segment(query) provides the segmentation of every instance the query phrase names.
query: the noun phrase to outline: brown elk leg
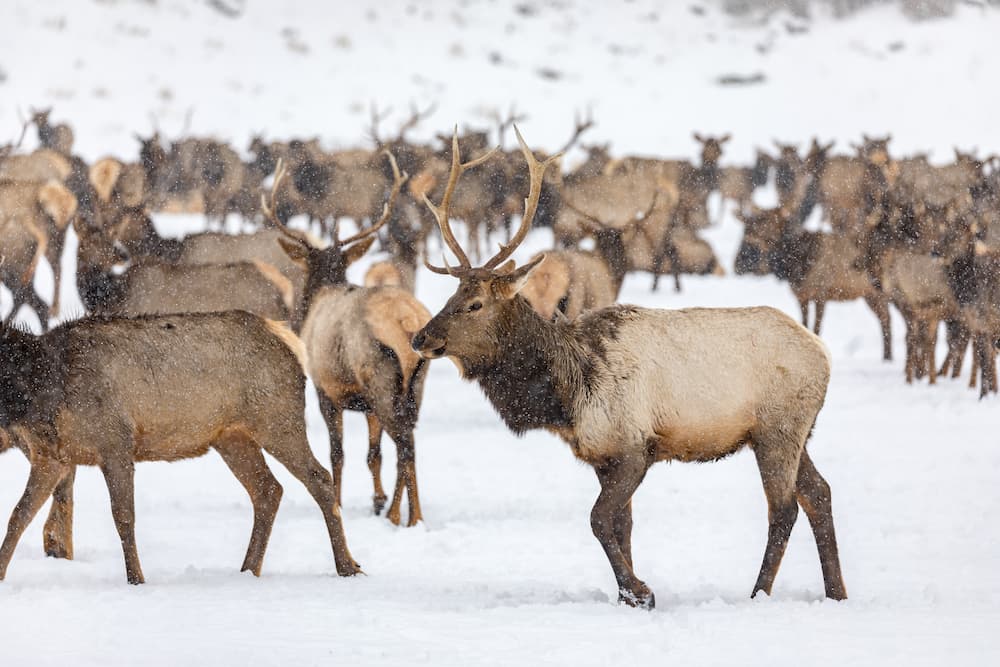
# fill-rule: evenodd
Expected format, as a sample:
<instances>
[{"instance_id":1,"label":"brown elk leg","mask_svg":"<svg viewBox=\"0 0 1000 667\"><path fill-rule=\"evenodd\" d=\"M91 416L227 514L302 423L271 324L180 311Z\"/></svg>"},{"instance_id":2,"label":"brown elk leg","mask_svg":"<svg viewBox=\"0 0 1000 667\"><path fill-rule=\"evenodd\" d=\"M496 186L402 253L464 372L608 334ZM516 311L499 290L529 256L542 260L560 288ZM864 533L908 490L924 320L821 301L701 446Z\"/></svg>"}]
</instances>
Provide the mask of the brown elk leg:
<instances>
[{"instance_id":1,"label":"brown elk leg","mask_svg":"<svg viewBox=\"0 0 1000 667\"><path fill-rule=\"evenodd\" d=\"M977 377L979 373L980 361L980 342L978 337L974 337L972 341L971 368L969 384L969 389L975 389L977 385Z\"/></svg>"},{"instance_id":2,"label":"brown elk leg","mask_svg":"<svg viewBox=\"0 0 1000 667\"><path fill-rule=\"evenodd\" d=\"M769 527L765 552L759 575L754 587L751 597L762 591L770 596L774 581L787 545L788 539L798 515L798 506L795 495L795 486L799 462L796 453L797 446L786 428L775 429L761 437L754 437L754 449L768 504Z\"/></svg>"},{"instance_id":3,"label":"brown elk leg","mask_svg":"<svg viewBox=\"0 0 1000 667\"><path fill-rule=\"evenodd\" d=\"M625 528L621 515L630 501L633 494L643 479L651 463L647 457L609 462L595 468L601 487L601 491L591 512L591 524L593 532L603 548L615 575L619 589L619 601L637 607L654 608L655 597L645 583L638 579L632 568L630 555L625 553L616 533L616 526Z\"/></svg>"},{"instance_id":4,"label":"brown elk leg","mask_svg":"<svg viewBox=\"0 0 1000 667\"><path fill-rule=\"evenodd\" d=\"M254 514L254 521L250 540L241 571L250 571L256 576L260 576L263 561L276 514L284 491L269 469L263 456L256 444L247 438L238 438L234 436L216 441L213 445L233 473L246 490L252 503Z\"/></svg>"},{"instance_id":5,"label":"brown elk leg","mask_svg":"<svg viewBox=\"0 0 1000 667\"><path fill-rule=\"evenodd\" d=\"M816 301L815 308L815 317L813 331L817 336L820 334L822 321L825 309L825 301Z\"/></svg>"},{"instance_id":6,"label":"brown elk leg","mask_svg":"<svg viewBox=\"0 0 1000 667\"><path fill-rule=\"evenodd\" d=\"M334 492L337 504L341 505L342 494L341 489L344 454L343 449L343 413L329 398L322 390L318 388L319 407L327 426L329 435L331 468Z\"/></svg>"},{"instance_id":7,"label":"brown elk leg","mask_svg":"<svg viewBox=\"0 0 1000 667\"><path fill-rule=\"evenodd\" d=\"M348 548L339 505L336 499L331 476L319 463L311 453L303 424L293 432L267 433L260 434L255 440L284 466L303 484L319 506L325 518L338 574L342 576L349 576L361 573L361 568L352 557Z\"/></svg>"},{"instance_id":8,"label":"brown elk leg","mask_svg":"<svg viewBox=\"0 0 1000 667\"><path fill-rule=\"evenodd\" d=\"M630 567L634 567L633 563L631 545L631 536L633 523L632 516L632 501L630 499L615 518L614 527L616 538L624 556Z\"/></svg>"},{"instance_id":9,"label":"brown elk leg","mask_svg":"<svg viewBox=\"0 0 1000 667\"><path fill-rule=\"evenodd\" d=\"M52 304L50 308L50 317L59 317L60 303L61 267L61 258L65 237L65 228L60 233L56 229L46 248L46 258L50 265L53 275L53 295Z\"/></svg>"},{"instance_id":10,"label":"brown elk leg","mask_svg":"<svg viewBox=\"0 0 1000 667\"><path fill-rule=\"evenodd\" d=\"M883 295L879 294L866 296L865 300L878 319L880 324L883 344L883 360L888 361L892 359L891 320L888 301Z\"/></svg>"},{"instance_id":11,"label":"brown elk leg","mask_svg":"<svg viewBox=\"0 0 1000 667\"><path fill-rule=\"evenodd\" d=\"M51 494L62 477L68 472L69 468L55 460L42 456L34 456L25 490L12 513L5 538L0 548L0 582L5 578L7 569L19 539L41 507Z\"/></svg>"},{"instance_id":12,"label":"brown elk leg","mask_svg":"<svg viewBox=\"0 0 1000 667\"><path fill-rule=\"evenodd\" d=\"M397 475L393 498L386 516L393 524L400 525L401 521L401 508L402 498L405 490L409 503L409 517L407 526L411 527L421 520L422 516L417 489L415 462L415 452L412 433L404 431L395 433L389 432L395 444L397 452Z\"/></svg>"},{"instance_id":13,"label":"brown elk leg","mask_svg":"<svg viewBox=\"0 0 1000 667\"><path fill-rule=\"evenodd\" d=\"M916 358L918 343L918 339L917 332L918 324L914 318L908 316L906 319L906 350L905 373L906 382L909 384L913 382L916 365Z\"/></svg>"},{"instance_id":14,"label":"brown elk leg","mask_svg":"<svg viewBox=\"0 0 1000 667\"><path fill-rule=\"evenodd\" d=\"M829 485L816 469L806 451L803 451L800 459L796 485L796 494L798 502L808 517L818 549L824 581L826 597L839 600L847 599L846 590L842 577L832 513L831 494Z\"/></svg>"},{"instance_id":15,"label":"brown elk leg","mask_svg":"<svg viewBox=\"0 0 1000 667\"><path fill-rule=\"evenodd\" d=\"M799 301L801 316L802 326L808 328L809 310L809 302L801 300Z\"/></svg>"},{"instance_id":16,"label":"brown elk leg","mask_svg":"<svg viewBox=\"0 0 1000 667\"><path fill-rule=\"evenodd\" d=\"M936 357L936 347L939 325L939 321L935 318L930 318L927 322L924 368L929 378L929 384L933 385L936 384L936 374L937 369L935 357Z\"/></svg>"},{"instance_id":17,"label":"brown elk leg","mask_svg":"<svg viewBox=\"0 0 1000 667\"><path fill-rule=\"evenodd\" d=\"M379 515L384 508L387 498L381 480L381 466L382 462L381 445L382 429L380 421L373 413L367 413L367 417L369 437L369 449L367 459L367 463L373 479L373 509L375 515Z\"/></svg>"},{"instance_id":18,"label":"brown elk leg","mask_svg":"<svg viewBox=\"0 0 1000 667\"><path fill-rule=\"evenodd\" d=\"M105 460L101 467L108 488L113 518L122 544L128 583L135 585L145 583L138 556L135 535L134 488L134 462L126 460Z\"/></svg>"},{"instance_id":19,"label":"brown elk leg","mask_svg":"<svg viewBox=\"0 0 1000 667\"><path fill-rule=\"evenodd\" d=\"M52 501L48 517L43 530L43 546L46 556L73 560L73 541L72 534L73 512L73 490L75 478L75 467L69 467L68 471L52 492Z\"/></svg>"}]
</instances>

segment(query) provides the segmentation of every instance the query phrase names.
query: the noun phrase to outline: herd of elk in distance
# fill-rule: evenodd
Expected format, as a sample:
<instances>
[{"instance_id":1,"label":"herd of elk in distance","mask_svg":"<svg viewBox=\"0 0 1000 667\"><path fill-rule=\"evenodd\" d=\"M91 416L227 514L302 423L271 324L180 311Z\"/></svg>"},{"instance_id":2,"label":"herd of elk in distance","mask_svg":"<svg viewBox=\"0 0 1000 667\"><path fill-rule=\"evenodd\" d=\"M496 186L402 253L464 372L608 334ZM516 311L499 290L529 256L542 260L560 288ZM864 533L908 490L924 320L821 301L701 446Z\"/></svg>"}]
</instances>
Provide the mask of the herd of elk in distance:
<instances>
[{"instance_id":1,"label":"herd of elk in distance","mask_svg":"<svg viewBox=\"0 0 1000 667\"><path fill-rule=\"evenodd\" d=\"M631 496L656 460L712 461L750 445L760 467L769 510L767 546L754 592L770 590L800 504L807 514L818 546L827 597L844 598L828 488L804 449L830 379L830 358L818 337L826 302L864 299L879 319L885 359L892 358L889 309L894 304L906 322L905 380L958 373L971 346L971 386L996 393L1000 318L1000 175L996 159L956 152L954 163L934 166L925 156L892 157L888 138L865 137L847 156L815 140L803 156L794 145L778 144L775 156L759 149L752 167L720 165L728 137L693 137L701 146L700 162L611 154L608 146L582 146L586 160L563 172L562 157L594 123L578 117L568 142L553 156L530 151L517 131L518 149L503 150L504 133L522 116L496 114L498 147L491 149L490 131L455 131L438 146L410 141L405 135L433 111L414 109L394 138L379 136L383 115L373 108L370 135L376 148L327 151L317 139L251 140L248 159L218 139L141 137L137 161L107 157L90 164L72 153L73 130L49 123L50 110L32 112L40 148L22 153L26 122L17 140L0 148L0 279L14 298L0 331L0 448L20 448L32 462L29 480L0 547L0 580L23 530L48 497L54 498L43 534L46 554L71 559L74 465L99 465L107 481L130 583L143 581L135 544L132 479L136 460L178 460L216 449L251 496L255 520L244 567L258 575L281 493L260 452L268 451L306 485L324 513L339 574L360 572L348 550L339 512L343 450L343 410L363 411L368 420L374 510L399 525L404 494L411 526L421 520L413 436L430 359L447 357L483 391L511 430L549 429L595 470L602 488L590 519L626 603L652 607L653 595L632 569ZM734 267L736 274L773 274L788 283L813 333L771 308L655 310L615 305L627 272L668 273L679 291L682 273L723 275L724 269L699 231L709 225L712 193L732 204L745 229ZM59 310L60 256L71 224L78 239L76 285L88 316L48 329ZM236 213L254 230L238 234L210 230L176 239L160 236L150 215L166 212L201 212L212 226ZM332 476L314 460L304 439L304 377L313 380L329 433ZM420 260L430 269L460 279L456 293L434 318L413 295ZM511 256L533 226L552 227L556 247L517 268ZM382 431L397 445L397 479L390 502L380 476ZM349 284L346 270L377 242L387 258L371 265L361 286ZM56 290L49 301L34 291L34 273L43 256L53 269ZM459 265L435 267L426 259L433 234L452 252ZM11 324L23 304L37 314L43 334L34 335ZM773 181L779 205L762 210L753 203L755 190ZM499 232L507 241L478 269L484 243ZM944 324L949 352L939 369L934 353L940 323ZM352 218L360 231L343 239L337 221ZM468 230L464 249L451 230L456 220ZM805 225L816 206L822 213L821 229Z\"/></svg>"}]
</instances>

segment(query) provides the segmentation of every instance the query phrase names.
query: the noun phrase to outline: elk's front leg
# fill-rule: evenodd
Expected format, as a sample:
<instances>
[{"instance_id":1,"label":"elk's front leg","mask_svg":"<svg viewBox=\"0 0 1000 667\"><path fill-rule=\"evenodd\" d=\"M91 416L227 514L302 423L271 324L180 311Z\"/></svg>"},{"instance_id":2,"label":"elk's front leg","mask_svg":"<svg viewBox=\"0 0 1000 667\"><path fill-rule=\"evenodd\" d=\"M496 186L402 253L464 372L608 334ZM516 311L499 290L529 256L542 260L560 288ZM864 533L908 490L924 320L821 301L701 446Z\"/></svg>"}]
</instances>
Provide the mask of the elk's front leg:
<instances>
[{"instance_id":1,"label":"elk's front leg","mask_svg":"<svg viewBox=\"0 0 1000 667\"><path fill-rule=\"evenodd\" d=\"M619 601L632 606L651 608L655 605L655 599L649 588L637 577L632 569L630 547L631 510L630 503L632 495L641 482L651 462L645 457L634 459L613 460L595 468L601 487L601 491L591 512L591 525L595 536L605 551L616 578L619 589ZM625 548L619 538L627 538Z\"/></svg>"},{"instance_id":2,"label":"elk's front leg","mask_svg":"<svg viewBox=\"0 0 1000 667\"><path fill-rule=\"evenodd\" d=\"M12 512L5 538L0 549L0 582L5 578L6 571L18 541L28 525L51 494L59 481L68 471L68 467L55 460L37 454L33 461L24 493Z\"/></svg>"}]
</instances>

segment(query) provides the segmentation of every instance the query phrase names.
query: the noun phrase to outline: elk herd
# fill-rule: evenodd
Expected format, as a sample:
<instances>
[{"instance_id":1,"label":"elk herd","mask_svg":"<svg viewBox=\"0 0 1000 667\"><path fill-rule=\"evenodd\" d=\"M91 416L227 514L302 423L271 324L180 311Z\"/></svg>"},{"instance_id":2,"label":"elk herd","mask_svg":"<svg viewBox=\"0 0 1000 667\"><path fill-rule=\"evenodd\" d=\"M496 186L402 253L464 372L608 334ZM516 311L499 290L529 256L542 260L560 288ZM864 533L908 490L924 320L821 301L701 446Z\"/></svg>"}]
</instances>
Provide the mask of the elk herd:
<instances>
[{"instance_id":1,"label":"elk herd","mask_svg":"<svg viewBox=\"0 0 1000 667\"><path fill-rule=\"evenodd\" d=\"M411 142L405 135L433 111L414 109L393 138L378 131L385 115L372 110L371 149L326 151L316 139L252 140L246 154L216 139L140 137L137 160L106 157L90 164L72 153L74 134L66 124L51 125L48 110L32 114L40 148L21 152L28 122L18 139L0 149L0 279L14 300L0 327L0 449L19 448L32 466L0 550L1 580L23 531L48 498L53 500L43 535L46 554L71 559L74 468L98 465L106 478L130 583L143 582L135 539L133 472L136 461L189 459L215 448L249 494L255 519L243 569L259 574L282 491L261 453L268 452L305 485L325 517L338 574L361 572L348 548L339 509L344 450L343 410L361 411L368 420L373 512L410 526L421 520L414 438L429 362L445 356L482 389L510 430L547 429L594 469L602 488L590 520L627 604L652 607L653 594L633 571L631 496L655 461L713 461L749 445L759 464L769 509L767 545L754 593L770 591L800 505L816 536L827 597L845 598L828 487L804 449L830 381L830 358L818 336L826 302L864 299L879 319L886 360L892 357L889 309L893 304L907 322L905 380L959 373L968 348L982 394L997 390L996 358L1000 335L1000 172L995 159L959 153L949 165L932 165L925 156L893 158L888 138L865 137L850 156L814 141L804 155L788 144L743 168L719 165L728 137L693 136L701 147L700 161L611 156L608 146L583 146L587 159L567 172L561 158L593 123L579 117L562 150L550 155L529 149L514 124L518 114L496 115L497 147L486 130L438 135L440 146ZM714 192L733 205L745 229L734 267L736 274L772 274L788 282L808 325L810 303L815 304L812 332L772 308L660 310L615 305L627 272L643 271L681 287L681 274L725 274L712 248L699 234L712 223L709 201ZM78 238L75 281L87 316L48 329L59 313L60 261L70 225ZM235 213L252 232L204 231L178 239L160 236L150 216L167 212L202 213L211 229ZM330 472L315 460L305 439L305 377L314 383L330 440ZM418 265L458 279L457 291L434 317L414 295ZM511 257L533 226L551 226L557 247L518 266ZM398 464L391 500L381 483L382 432L395 442ZM346 270L377 243L387 258L371 265L361 286L349 283ZM34 273L43 256L53 269L55 290L50 300L35 292ZM35 311L43 329L40 336L11 324L22 305ZM773 181L779 205L762 210L753 202L755 190ZM436 237L458 263L435 266L427 255ZM933 352L943 322L949 351L940 368ZM818 206L826 231L807 230L806 221ZM484 246L499 233L506 241L484 261ZM505 150L504 133L513 126L519 146ZM340 233L343 217L358 224L356 234ZM455 220L465 224L464 247L452 230Z\"/></svg>"}]
</instances>

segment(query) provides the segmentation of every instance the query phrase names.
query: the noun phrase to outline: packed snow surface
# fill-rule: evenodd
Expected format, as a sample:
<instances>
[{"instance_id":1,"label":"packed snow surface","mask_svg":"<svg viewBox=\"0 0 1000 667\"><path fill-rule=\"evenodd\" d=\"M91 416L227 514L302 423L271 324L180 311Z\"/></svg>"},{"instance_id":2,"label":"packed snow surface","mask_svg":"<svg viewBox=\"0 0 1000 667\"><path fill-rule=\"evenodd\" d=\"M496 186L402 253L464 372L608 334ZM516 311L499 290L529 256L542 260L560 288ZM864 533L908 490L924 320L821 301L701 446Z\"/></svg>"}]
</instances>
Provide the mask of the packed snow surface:
<instances>
[{"instance_id":1,"label":"packed snow surface","mask_svg":"<svg viewBox=\"0 0 1000 667\"><path fill-rule=\"evenodd\" d=\"M137 467L137 534L147 585L129 587L102 477L96 469L81 469L77 478L74 562L47 559L40 548L44 508L21 540L0 591L1 664L638 664L988 665L1000 659L1000 544L995 520L1000 512L1000 412L996 398L981 401L959 381L905 386L902 371L902 320L894 313L895 362L882 363L877 321L862 302L829 305L822 334L834 357L830 391L808 449L830 483L848 601L825 601L815 545L804 515L795 528L771 598L748 599L766 541L766 506L753 456L745 451L715 464L657 464L635 496L635 569L658 596L655 612L619 607L613 575L588 523L598 481L554 436L539 431L517 438L505 429L476 386L462 381L448 361L432 362L416 442L424 524L400 529L371 514L365 420L347 413L344 514L349 545L368 576L337 578L322 517L303 487L272 460L285 492L260 580L239 572L253 518L247 495L218 456ZM1000 33L998 12L963 7L954 20L912 25L886 7L840 22L819 18L806 35L789 35L779 16L764 26L737 26L719 14L692 15L687 3L569 3L562 10L545 3L527 17L505 3L360 3L248 2L243 18L229 20L201 3L6 2L0 44L0 126L16 131L17 107L55 105L54 119L71 121L83 156L135 155L132 131L148 132L152 111L165 132L177 134L192 106L191 132L219 134L241 144L257 129L276 137L318 134L331 145L360 144L370 99L402 111L410 98L440 106L415 139L456 122L485 125L484 110L515 102L532 117L521 126L530 142L552 148L567 137L573 110L591 104L598 122L590 141L613 141L613 151L690 156L692 130L735 133L725 161L744 162L755 144L819 136L842 141L891 129L899 152L933 148L935 158L948 159L952 145L997 150L995 36ZM687 277L682 294L649 291L649 275L628 277L621 301L656 307L773 305L799 317L788 287L771 278ZM27 460L13 451L0 458L0 512L14 507L27 477ZM729 268L742 229L730 215L705 235ZM434 312L450 296L456 281L421 271L417 296ZM310 387L307 421L313 450L327 461L327 435ZM761 70L769 77L760 87L720 88L717 76ZM201 227L200 219L159 216L161 232L176 235ZM552 243L547 230L536 230L516 256L522 259ZM386 438L383 482L394 480L394 447ZM80 312L71 279L64 287L65 313ZM76 238L70 236L63 271L72 276ZM37 280L43 295L51 294L51 273L43 266Z\"/></svg>"}]
</instances>

